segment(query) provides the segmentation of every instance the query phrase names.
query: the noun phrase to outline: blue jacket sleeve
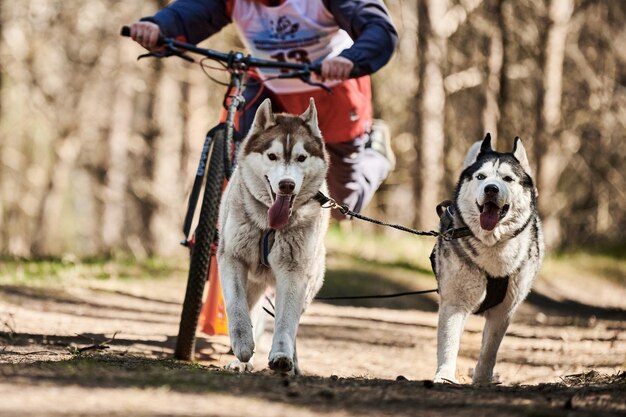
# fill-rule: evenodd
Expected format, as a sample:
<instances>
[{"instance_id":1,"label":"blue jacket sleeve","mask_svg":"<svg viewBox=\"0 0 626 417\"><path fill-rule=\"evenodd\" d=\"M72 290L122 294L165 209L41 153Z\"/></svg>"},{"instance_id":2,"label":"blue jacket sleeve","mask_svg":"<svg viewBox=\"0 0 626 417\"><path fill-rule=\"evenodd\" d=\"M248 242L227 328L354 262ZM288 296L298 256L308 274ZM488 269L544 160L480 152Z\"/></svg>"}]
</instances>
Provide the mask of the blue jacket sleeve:
<instances>
[{"instance_id":1,"label":"blue jacket sleeve","mask_svg":"<svg viewBox=\"0 0 626 417\"><path fill-rule=\"evenodd\" d=\"M159 26L163 35L169 37L173 37L184 36L187 42L196 44L218 32L225 26L231 23L231 18L227 15L226 0L177 0L166 7L162 9L153 16L144 18L142 20L154 22Z\"/></svg>"},{"instance_id":2,"label":"blue jacket sleeve","mask_svg":"<svg viewBox=\"0 0 626 417\"><path fill-rule=\"evenodd\" d=\"M343 51L340 56L350 59L355 65L356 72L360 75L366 75L377 71L389 61L398 43L398 35L387 10L382 0L324 0L325 5L335 18L337 24L351 36L355 42L352 47Z\"/></svg>"}]
</instances>

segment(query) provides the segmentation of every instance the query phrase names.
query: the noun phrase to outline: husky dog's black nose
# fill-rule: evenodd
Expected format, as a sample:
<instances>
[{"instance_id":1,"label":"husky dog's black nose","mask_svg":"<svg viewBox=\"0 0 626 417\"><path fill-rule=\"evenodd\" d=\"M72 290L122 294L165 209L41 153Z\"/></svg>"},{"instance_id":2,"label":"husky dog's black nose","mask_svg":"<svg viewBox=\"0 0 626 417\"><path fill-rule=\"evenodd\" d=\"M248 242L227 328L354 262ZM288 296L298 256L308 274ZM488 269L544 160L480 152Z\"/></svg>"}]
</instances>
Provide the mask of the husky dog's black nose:
<instances>
[{"instance_id":1,"label":"husky dog's black nose","mask_svg":"<svg viewBox=\"0 0 626 417\"><path fill-rule=\"evenodd\" d=\"M489 196L493 196L499 193L499 189L496 185L492 184L488 184L484 189L485 194Z\"/></svg>"},{"instance_id":2,"label":"husky dog's black nose","mask_svg":"<svg viewBox=\"0 0 626 417\"><path fill-rule=\"evenodd\" d=\"M295 188L295 183L293 180L289 180L285 179L286 180L281 180L279 183L279 189L280 193L285 194L292 194Z\"/></svg>"}]
</instances>

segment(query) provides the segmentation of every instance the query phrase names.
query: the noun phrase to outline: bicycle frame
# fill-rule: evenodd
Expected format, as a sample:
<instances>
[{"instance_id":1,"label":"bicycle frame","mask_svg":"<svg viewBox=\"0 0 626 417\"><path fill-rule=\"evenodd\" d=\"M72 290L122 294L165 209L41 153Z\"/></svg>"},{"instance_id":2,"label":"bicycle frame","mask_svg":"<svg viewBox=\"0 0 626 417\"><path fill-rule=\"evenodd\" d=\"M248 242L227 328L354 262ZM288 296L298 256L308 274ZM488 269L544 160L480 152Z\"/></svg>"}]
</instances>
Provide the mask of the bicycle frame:
<instances>
[{"instance_id":1,"label":"bicycle frame","mask_svg":"<svg viewBox=\"0 0 626 417\"><path fill-rule=\"evenodd\" d=\"M235 127L234 125L236 112L245 104L245 100L243 96L245 73L240 71L234 71L230 73L231 75L231 80L226 94L224 100L224 104L227 112L225 121L226 129L226 148L229 154L232 150L233 154L224 162L226 163L227 179L229 179L234 169L236 162L235 160L237 151L237 146L233 147L233 140Z\"/></svg>"}]
</instances>

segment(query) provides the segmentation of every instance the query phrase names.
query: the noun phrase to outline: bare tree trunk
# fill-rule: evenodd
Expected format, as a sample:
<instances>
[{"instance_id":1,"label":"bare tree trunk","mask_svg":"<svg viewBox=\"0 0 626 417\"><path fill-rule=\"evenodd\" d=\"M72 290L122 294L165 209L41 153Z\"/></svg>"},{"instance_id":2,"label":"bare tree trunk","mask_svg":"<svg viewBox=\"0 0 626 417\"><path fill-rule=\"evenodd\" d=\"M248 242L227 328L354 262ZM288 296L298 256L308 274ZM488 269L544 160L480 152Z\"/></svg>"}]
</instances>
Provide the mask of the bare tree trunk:
<instances>
[{"instance_id":1,"label":"bare tree trunk","mask_svg":"<svg viewBox=\"0 0 626 417\"><path fill-rule=\"evenodd\" d=\"M25 61L30 84L33 90L42 98L40 105L44 107L50 124L50 137L52 153L46 168L46 183L36 211L34 232L30 244L32 254L36 256L59 255L72 246L70 237L75 238L74 231L65 230L68 224L77 229L82 227L72 222L62 223L62 219L75 219L76 214L70 206L72 186L81 175L78 159L86 141L81 135L88 131L91 138L98 135L86 128L92 123L97 107L93 106L93 94L101 77L98 72L90 70L98 67L106 53L87 53L103 45L101 40L95 40L90 49L82 49L80 43L70 41L73 37L68 34L80 27L80 5L66 3L59 4L58 13L58 26L50 28L49 36L68 41L67 45L62 51L62 59L54 63L43 72L40 64L42 59L41 52L34 47L30 47L28 57ZM72 217L64 216L64 211L70 212ZM72 250L80 252L81 248L75 246ZM58 27L66 28L61 31Z\"/></svg>"},{"instance_id":2,"label":"bare tree trunk","mask_svg":"<svg viewBox=\"0 0 626 417\"><path fill-rule=\"evenodd\" d=\"M439 221L435 208L442 196L442 191L445 167L444 162L444 146L445 132L444 128L446 96L443 68L447 60L447 39L455 33L467 19L470 13L479 7L483 0L467 0L450 8L447 0L418 0L418 49L420 82L418 92L419 123L416 148L417 154L416 190L415 191L417 207L417 225L423 228L434 227Z\"/></svg>"},{"instance_id":3,"label":"bare tree trunk","mask_svg":"<svg viewBox=\"0 0 626 417\"><path fill-rule=\"evenodd\" d=\"M7 247L5 243L6 229L4 225L4 217L6 210L4 203L4 199L2 195L2 186L4 178L4 167L0 165L0 255L7 251ZM4 44L3 40L4 16L3 10L4 6L4 2L0 0L0 56L5 57ZM3 123L3 102L2 97L4 97L3 82L5 73L3 68L0 65L0 128ZM3 149L4 147L2 142L0 142L0 160L3 160Z\"/></svg>"},{"instance_id":4,"label":"bare tree trunk","mask_svg":"<svg viewBox=\"0 0 626 417\"><path fill-rule=\"evenodd\" d=\"M144 258L155 253L158 237L154 228L155 216L159 208L160 203L157 192L155 191L158 153L157 145L162 134L161 125L158 120L159 112L158 107L158 91L162 81L164 63L158 60L153 62L153 67L145 81L145 91L136 96L133 108L133 124L138 132L140 137L133 137L134 143L130 146L128 172L129 209L127 211L125 221L127 226L126 241L127 246L136 258ZM155 11L167 5L167 0L153 0ZM170 103L170 107L175 108L179 103Z\"/></svg>"},{"instance_id":5,"label":"bare tree trunk","mask_svg":"<svg viewBox=\"0 0 626 417\"><path fill-rule=\"evenodd\" d=\"M561 107L563 72L563 65L567 33L574 6L572 0L551 0L549 7L549 22L542 64L543 72L542 86L543 90L538 107L539 113L535 152L538 163L536 179L539 192L539 209L543 219L546 243L550 248L560 243L561 238L561 229L558 216L559 205L557 193L557 186L563 168L569 159L562 144L560 128L562 120ZM540 198L543 194L547 198Z\"/></svg>"},{"instance_id":6,"label":"bare tree trunk","mask_svg":"<svg viewBox=\"0 0 626 417\"><path fill-rule=\"evenodd\" d=\"M492 145L496 148L498 137L498 127L500 118L501 92L501 88L504 60L504 54L503 33L504 31L502 11L502 1L498 1L494 8L494 1L487 2L487 7L490 12L490 16L498 16L495 20L496 24L491 27L489 50L487 62L488 72L485 95L485 105L483 109L482 119L485 132L490 132L492 139Z\"/></svg>"},{"instance_id":7,"label":"bare tree trunk","mask_svg":"<svg viewBox=\"0 0 626 417\"><path fill-rule=\"evenodd\" d=\"M2 240L1 244L3 252L11 255L28 256L30 243L28 235L32 229L31 225L34 207L37 203L36 192L24 176L31 162L25 151L28 136L25 125L18 115L25 108L32 91L29 87L26 61L27 55L18 53L16 46L9 43L11 38L5 33L12 29L12 19L24 12L25 6L20 3L2 2L2 30L0 38L1 54L0 75L3 79L2 89L0 99L2 101L0 125L2 129L0 143L0 154L2 177L0 188L1 224L0 231ZM22 86L25 93L17 94L11 84ZM21 28L15 29L15 33L20 33Z\"/></svg>"},{"instance_id":8,"label":"bare tree trunk","mask_svg":"<svg viewBox=\"0 0 626 417\"><path fill-rule=\"evenodd\" d=\"M103 248L106 253L111 253L114 249L122 247L126 244L123 240L126 220L126 203L129 169L128 144L132 135L133 97L130 76L121 72L111 112L111 126L108 144L108 158L102 196L102 221L100 232Z\"/></svg>"},{"instance_id":9,"label":"bare tree trunk","mask_svg":"<svg viewBox=\"0 0 626 417\"><path fill-rule=\"evenodd\" d=\"M61 214L64 195L71 177L72 171L75 166L80 147L78 139L73 131L64 131L53 145L53 156L49 166L47 175L48 181L37 212L34 237L31 243L31 253L36 256L48 256L56 253L59 247L52 249L51 244L60 226L59 221Z\"/></svg>"},{"instance_id":10,"label":"bare tree trunk","mask_svg":"<svg viewBox=\"0 0 626 417\"><path fill-rule=\"evenodd\" d=\"M180 211L185 205L183 182L185 175L180 164L183 143L180 139L184 130L182 114L182 91L180 82L171 76L187 70L177 67L176 72L170 68L161 78L157 93L157 99L156 118L159 124L161 133L154 144L155 148L154 180L152 184L153 194L158 204L151 223L151 230L157 238L153 249L155 253L164 254L170 252L172 247L181 239L178 225L181 221Z\"/></svg>"},{"instance_id":11,"label":"bare tree trunk","mask_svg":"<svg viewBox=\"0 0 626 417\"><path fill-rule=\"evenodd\" d=\"M132 161L128 168L129 174L129 190L131 194L132 206L126 220L130 226L126 238L126 243L135 257L142 258L154 253L155 243L155 235L152 226L153 218L159 202L155 197L153 188L155 176L156 149L155 145L161 132L156 116L157 92L163 70L163 63L155 60L154 67L146 81L146 91L138 95L134 104L134 122L138 129L140 137L133 139L138 142L133 144L130 157Z\"/></svg>"},{"instance_id":12,"label":"bare tree trunk","mask_svg":"<svg viewBox=\"0 0 626 417\"><path fill-rule=\"evenodd\" d=\"M444 175L443 155L444 151L444 109L446 100L442 67L446 57L446 38L440 35L435 26L437 22L442 21L446 11L446 2L439 0L425 0L418 3L418 22L420 87L418 91L419 111L418 141L416 145L418 156L416 197L418 213L417 218L418 227L425 228L432 227L438 223L438 219L435 208L439 201Z\"/></svg>"},{"instance_id":13,"label":"bare tree trunk","mask_svg":"<svg viewBox=\"0 0 626 417\"><path fill-rule=\"evenodd\" d=\"M503 136L507 138L510 136L518 136L515 134L513 135L508 131L510 123L507 123L507 107L510 97L510 83L507 77L507 73L510 61L508 57L510 46L510 39L505 16L507 6L510 6L506 0L498 0L497 19L498 31L501 37L502 53L502 58L499 81L499 91L498 102L499 116L497 122L497 128L498 136Z\"/></svg>"}]
</instances>

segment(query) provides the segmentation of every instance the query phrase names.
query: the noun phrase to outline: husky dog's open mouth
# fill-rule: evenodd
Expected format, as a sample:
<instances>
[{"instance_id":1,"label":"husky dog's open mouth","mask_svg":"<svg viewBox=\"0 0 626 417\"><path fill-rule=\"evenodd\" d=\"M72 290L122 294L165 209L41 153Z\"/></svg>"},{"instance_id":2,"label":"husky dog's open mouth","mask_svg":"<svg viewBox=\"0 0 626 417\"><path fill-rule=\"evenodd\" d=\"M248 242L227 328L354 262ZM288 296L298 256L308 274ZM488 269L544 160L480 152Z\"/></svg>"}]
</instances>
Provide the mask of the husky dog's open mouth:
<instances>
[{"instance_id":1,"label":"husky dog's open mouth","mask_svg":"<svg viewBox=\"0 0 626 417\"><path fill-rule=\"evenodd\" d=\"M478 208L480 212L480 224L482 229L489 231L493 230L496 226L499 221L505 217L510 207L509 204L506 204L501 207L493 201L487 201L482 205L476 203Z\"/></svg>"},{"instance_id":2,"label":"husky dog's open mouth","mask_svg":"<svg viewBox=\"0 0 626 417\"><path fill-rule=\"evenodd\" d=\"M283 194L274 192L268 177L266 175L266 178L269 188L272 204L268 210L268 215L269 227L273 229L281 229L288 224L296 194Z\"/></svg>"}]
</instances>

